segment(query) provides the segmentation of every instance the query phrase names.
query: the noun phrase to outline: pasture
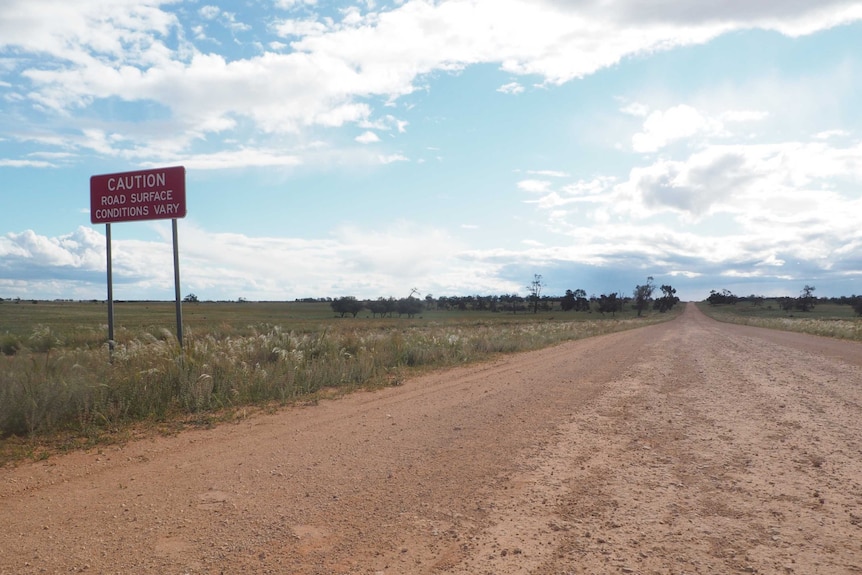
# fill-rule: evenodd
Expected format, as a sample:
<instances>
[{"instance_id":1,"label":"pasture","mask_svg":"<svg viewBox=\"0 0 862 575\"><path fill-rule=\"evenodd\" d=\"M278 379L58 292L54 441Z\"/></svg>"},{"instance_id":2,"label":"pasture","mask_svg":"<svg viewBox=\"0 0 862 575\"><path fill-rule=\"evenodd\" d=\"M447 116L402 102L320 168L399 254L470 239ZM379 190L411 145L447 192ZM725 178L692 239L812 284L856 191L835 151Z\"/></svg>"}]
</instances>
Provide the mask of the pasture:
<instances>
[{"instance_id":1,"label":"pasture","mask_svg":"<svg viewBox=\"0 0 862 575\"><path fill-rule=\"evenodd\" d=\"M793 331L835 338L862 341L862 318L858 317L850 305L841 305L829 302L819 302L812 311L802 312L797 310L787 311L782 310L777 300L767 299L760 305L753 305L749 302L743 301L733 304L711 305L705 301L697 304L704 313L720 321L787 331Z\"/></svg>"},{"instance_id":2,"label":"pasture","mask_svg":"<svg viewBox=\"0 0 862 575\"><path fill-rule=\"evenodd\" d=\"M0 303L0 429L0 460L13 452L50 442L73 446L120 440L141 425L170 429L241 417L251 407L273 408L298 401L307 402L361 388L395 385L416 371L458 365L489 359L496 354L532 350L570 340L628 329L671 319L678 311L637 318L630 308L614 316L583 312L502 313L428 310L414 318L398 317L373 318L365 311L357 317L337 317L326 302L207 302L183 304L184 343L182 350L175 336L175 310L173 302L115 302L115 349L110 354L107 339L107 305L103 302L4 302Z\"/></svg>"}]
</instances>

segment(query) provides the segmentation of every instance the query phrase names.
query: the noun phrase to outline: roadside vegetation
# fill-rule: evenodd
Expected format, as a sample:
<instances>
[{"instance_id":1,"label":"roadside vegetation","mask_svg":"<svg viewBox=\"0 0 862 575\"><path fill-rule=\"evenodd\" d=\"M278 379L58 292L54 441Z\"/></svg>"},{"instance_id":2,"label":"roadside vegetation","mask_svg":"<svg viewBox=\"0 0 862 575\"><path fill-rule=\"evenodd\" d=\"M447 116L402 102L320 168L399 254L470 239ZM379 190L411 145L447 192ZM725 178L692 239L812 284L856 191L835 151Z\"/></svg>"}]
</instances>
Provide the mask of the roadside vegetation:
<instances>
[{"instance_id":1,"label":"roadside vegetation","mask_svg":"<svg viewBox=\"0 0 862 575\"><path fill-rule=\"evenodd\" d=\"M307 402L361 388L396 385L418 371L485 360L498 354L532 350L571 340L643 326L673 318L675 313L650 312L639 318L628 297L612 298L627 305L599 308L607 297L595 298L577 311L568 304L579 301L572 291L571 298L544 298L536 301L478 297L421 300L410 295L410 310L373 311L373 302L363 302L359 311L341 314L338 299L297 302L203 302L188 298L183 308L184 342L176 339L172 302L115 302L115 349L107 345L106 302L62 302L0 301L0 461L36 455L44 448L87 446L101 442L122 440L142 425L171 430L184 425L205 425L242 416L250 406L269 408L297 402Z\"/></svg>"},{"instance_id":2,"label":"roadside vegetation","mask_svg":"<svg viewBox=\"0 0 862 575\"><path fill-rule=\"evenodd\" d=\"M720 291L712 291L707 300L698 304L699 308L708 315L719 321L783 330L857 341L862 341L862 296L848 296L832 298L817 298L814 294L816 287L807 285L800 291L799 297L786 297L772 298L754 295L743 297L738 296L725 289Z\"/></svg>"}]
</instances>

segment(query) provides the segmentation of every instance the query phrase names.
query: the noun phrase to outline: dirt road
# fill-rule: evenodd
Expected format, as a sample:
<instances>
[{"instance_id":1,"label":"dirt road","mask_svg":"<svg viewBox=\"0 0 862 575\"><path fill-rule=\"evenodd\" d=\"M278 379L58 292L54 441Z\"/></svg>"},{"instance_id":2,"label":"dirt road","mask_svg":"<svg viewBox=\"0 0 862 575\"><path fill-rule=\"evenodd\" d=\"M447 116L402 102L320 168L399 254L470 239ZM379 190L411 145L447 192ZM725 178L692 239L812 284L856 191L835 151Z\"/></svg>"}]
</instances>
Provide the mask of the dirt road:
<instances>
[{"instance_id":1,"label":"dirt road","mask_svg":"<svg viewBox=\"0 0 862 575\"><path fill-rule=\"evenodd\" d=\"M410 380L402 386L252 417L241 422L89 452L61 456L0 471L0 575L79 572L117 574L534 574L603 573L666 574L700 573L829 574L862 573L862 344L715 323L689 305L682 317L670 323L569 343L555 348Z\"/></svg>"}]
</instances>

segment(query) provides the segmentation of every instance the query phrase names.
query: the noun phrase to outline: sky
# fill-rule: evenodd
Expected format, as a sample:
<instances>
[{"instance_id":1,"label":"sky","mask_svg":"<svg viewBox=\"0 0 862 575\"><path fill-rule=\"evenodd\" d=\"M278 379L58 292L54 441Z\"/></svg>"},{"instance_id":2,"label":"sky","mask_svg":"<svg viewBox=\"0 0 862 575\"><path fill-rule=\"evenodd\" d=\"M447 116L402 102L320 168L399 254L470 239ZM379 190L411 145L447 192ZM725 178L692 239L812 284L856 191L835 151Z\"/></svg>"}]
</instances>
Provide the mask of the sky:
<instances>
[{"instance_id":1,"label":"sky","mask_svg":"<svg viewBox=\"0 0 862 575\"><path fill-rule=\"evenodd\" d=\"M673 286L686 302L726 289L740 295L796 295L809 284L819 297L862 293L862 1L792 0L362 0L347 3L314 0L4 0L0 5L0 299L106 299L106 224L91 224L90 176L184 166L187 215L177 220L181 291L204 300L290 300L309 297L384 297L525 294L536 273L547 295L583 288L589 295L631 292L648 279ZM172 221L157 219L110 224L114 298L170 300L174 297Z\"/></svg>"}]
</instances>

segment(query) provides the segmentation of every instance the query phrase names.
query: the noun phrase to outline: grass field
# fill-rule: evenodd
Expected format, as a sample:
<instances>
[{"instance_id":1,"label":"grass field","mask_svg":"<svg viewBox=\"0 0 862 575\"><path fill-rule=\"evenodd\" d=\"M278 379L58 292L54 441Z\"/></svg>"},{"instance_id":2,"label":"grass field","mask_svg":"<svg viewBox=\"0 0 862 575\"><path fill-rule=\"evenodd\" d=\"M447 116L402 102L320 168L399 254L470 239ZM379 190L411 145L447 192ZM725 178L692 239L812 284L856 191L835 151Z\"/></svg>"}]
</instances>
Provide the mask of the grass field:
<instances>
[{"instance_id":1,"label":"grass field","mask_svg":"<svg viewBox=\"0 0 862 575\"><path fill-rule=\"evenodd\" d=\"M449 366L484 360L496 354L536 349L569 340L628 329L670 319L679 311L636 318L631 310L611 316L581 312L503 313L429 310L416 317L371 318L365 311L357 317L336 318L328 303L271 302L221 303L204 302L183 304L184 343L182 350L176 338L175 311L173 302L116 302L115 307L115 347L111 354L107 342L107 304L90 302L0 302L0 432L7 455L13 446L60 438L74 445L91 444L124 434L135 424L206 423L235 416L248 406L275 406L366 387L393 385L419 370Z\"/></svg>"},{"instance_id":2,"label":"grass field","mask_svg":"<svg viewBox=\"0 0 862 575\"><path fill-rule=\"evenodd\" d=\"M858 341L862 341L862 318L858 317L850 305L840 305L832 303L818 303L813 310L807 312L793 311L783 311L776 300L768 299L756 306L748 302L741 302L731 305L711 305L705 302L698 303L699 308L708 315L720 321L791 331Z\"/></svg>"}]
</instances>

